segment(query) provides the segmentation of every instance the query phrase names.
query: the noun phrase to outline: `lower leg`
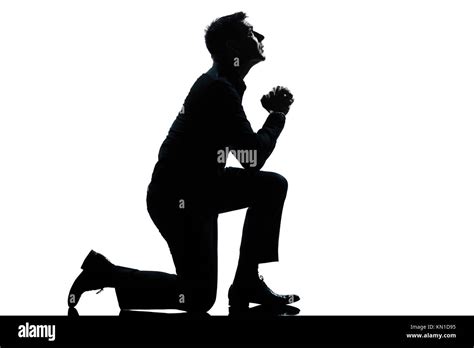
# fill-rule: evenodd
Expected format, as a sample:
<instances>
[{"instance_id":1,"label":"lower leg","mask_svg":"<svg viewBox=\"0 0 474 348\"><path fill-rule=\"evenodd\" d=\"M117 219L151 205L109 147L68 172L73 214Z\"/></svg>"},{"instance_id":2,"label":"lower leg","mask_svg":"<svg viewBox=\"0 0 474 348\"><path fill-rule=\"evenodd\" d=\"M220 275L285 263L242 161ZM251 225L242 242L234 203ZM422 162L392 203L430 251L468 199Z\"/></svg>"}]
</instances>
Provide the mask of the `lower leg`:
<instances>
[{"instance_id":1,"label":"lower leg","mask_svg":"<svg viewBox=\"0 0 474 348\"><path fill-rule=\"evenodd\" d=\"M243 259L245 258L240 257L237 268L233 283L241 285L250 284L254 283L258 278L258 263L248 260Z\"/></svg>"},{"instance_id":2,"label":"lower leg","mask_svg":"<svg viewBox=\"0 0 474 348\"><path fill-rule=\"evenodd\" d=\"M123 270L125 277L118 276L114 287L119 305L121 309L183 309L183 303L177 275L162 272L152 271L137 271L132 273L126 274L126 270Z\"/></svg>"}]
</instances>

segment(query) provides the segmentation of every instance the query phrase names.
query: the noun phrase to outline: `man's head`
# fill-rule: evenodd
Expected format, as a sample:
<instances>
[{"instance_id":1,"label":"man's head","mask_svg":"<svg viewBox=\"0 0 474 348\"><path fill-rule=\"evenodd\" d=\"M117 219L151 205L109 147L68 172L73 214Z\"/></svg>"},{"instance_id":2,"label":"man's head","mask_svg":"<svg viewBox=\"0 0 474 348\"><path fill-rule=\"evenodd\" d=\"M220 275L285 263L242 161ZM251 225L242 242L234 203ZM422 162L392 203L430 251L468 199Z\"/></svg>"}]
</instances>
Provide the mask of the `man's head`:
<instances>
[{"instance_id":1,"label":"man's head","mask_svg":"<svg viewBox=\"0 0 474 348\"><path fill-rule=\"evenodd\" d=\"M261 61L265 60L262 42L264 36L254 31L252 26L246 21L247 15L243 12L238 12L233 14L221 17L215 20L207 27L205 37L206 45L214 61L220 63L226 64L238 62L239 64L252 66Z\"/></svg>"}]
</instances>

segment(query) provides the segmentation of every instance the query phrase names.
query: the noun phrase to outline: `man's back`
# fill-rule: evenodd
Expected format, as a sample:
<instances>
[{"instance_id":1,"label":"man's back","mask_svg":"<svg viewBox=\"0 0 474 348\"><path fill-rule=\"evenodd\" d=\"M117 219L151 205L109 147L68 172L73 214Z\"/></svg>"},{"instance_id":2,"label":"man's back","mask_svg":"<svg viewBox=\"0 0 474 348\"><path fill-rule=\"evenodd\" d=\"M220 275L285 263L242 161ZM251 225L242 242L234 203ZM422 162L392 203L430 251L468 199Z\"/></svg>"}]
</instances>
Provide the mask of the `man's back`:
<instances>
[{"instance_id":1,"label":"man's back","mask_svg":"<svg viewBox=\"0 0 474 348\"><path fill-rule=\"evenodd\" d=\"M226 163L217 163L217 149L225 147L225 120L227 105L219 96L222 89L228 89L227 93L232 93L233 86L222 78L216 78L203 73L196 81L190 90L181 110L170 128L169 132L160 149L158 159L163 166L174 171L180 171L184 174L203 177L216 176Z\"/></svg>"}]
</instances>

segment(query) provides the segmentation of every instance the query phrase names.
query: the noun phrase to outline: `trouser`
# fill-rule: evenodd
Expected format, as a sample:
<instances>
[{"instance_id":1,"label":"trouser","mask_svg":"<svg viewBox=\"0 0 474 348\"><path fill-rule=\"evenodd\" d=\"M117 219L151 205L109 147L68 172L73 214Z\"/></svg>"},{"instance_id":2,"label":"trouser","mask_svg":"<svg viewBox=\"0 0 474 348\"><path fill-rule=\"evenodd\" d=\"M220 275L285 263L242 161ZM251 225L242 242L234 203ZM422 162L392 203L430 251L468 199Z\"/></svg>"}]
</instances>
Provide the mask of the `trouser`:
<instances>
[{"instance_id":1,"label":"trouser","mask_svg":"<svg viewBox=\"0 0 474 348\"><path fill-rule=\"evenodd\" d=\"M260 171L252 172L237 168L226 168L224 174L220 178L216 193L215 209L207 209L201 205L204 200L180 198L179 195L169 195L166 188L148 188L147 205L150 216L168 244L176 269L176 275L153 271L137 271L132 273L125 284L115 287L119 304L122 309L180 309L190 311L208 311L215 302L217 286L217 222L218 214L248 207L244 224L240 249L239 262L262 263L278 261L278 245L282 212L287 190L287 182L284 177L276 173Z\"/></svg>"}]
</instances>

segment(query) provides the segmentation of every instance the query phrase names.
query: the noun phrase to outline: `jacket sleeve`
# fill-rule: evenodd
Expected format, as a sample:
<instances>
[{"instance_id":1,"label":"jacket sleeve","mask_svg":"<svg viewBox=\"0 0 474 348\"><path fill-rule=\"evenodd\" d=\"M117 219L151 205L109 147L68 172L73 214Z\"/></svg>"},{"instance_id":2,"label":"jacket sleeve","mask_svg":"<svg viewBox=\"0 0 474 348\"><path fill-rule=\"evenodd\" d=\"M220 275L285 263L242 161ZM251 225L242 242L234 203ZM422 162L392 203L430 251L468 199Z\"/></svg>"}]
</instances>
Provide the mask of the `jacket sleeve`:
<instances>
[{"instance_id":1,"label":"jacket sleeve","mask_svg":"<svg viewBox=\"0 0 474 348\"><path fill-rule=\"evenodd\" d=\"M242 155L236 157L245 169L253 170L257 170L261 169L273 151L279 136L285 125L285 116L283 113L273 112L269 114L262 128L255 133L252 128L247 118L243 109L240 97L231 85L222 81L216 81L215 86L215 93L218 116L221 121L222 139L223 143L228 144L229 148ZM249 158L255 158L253 162L248 161Z\"/></svg>"}]
</instances>

